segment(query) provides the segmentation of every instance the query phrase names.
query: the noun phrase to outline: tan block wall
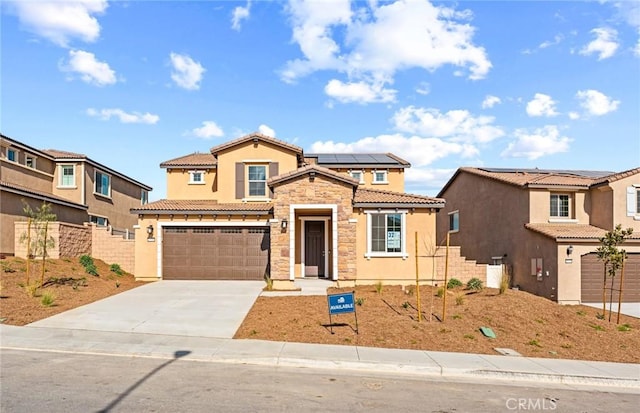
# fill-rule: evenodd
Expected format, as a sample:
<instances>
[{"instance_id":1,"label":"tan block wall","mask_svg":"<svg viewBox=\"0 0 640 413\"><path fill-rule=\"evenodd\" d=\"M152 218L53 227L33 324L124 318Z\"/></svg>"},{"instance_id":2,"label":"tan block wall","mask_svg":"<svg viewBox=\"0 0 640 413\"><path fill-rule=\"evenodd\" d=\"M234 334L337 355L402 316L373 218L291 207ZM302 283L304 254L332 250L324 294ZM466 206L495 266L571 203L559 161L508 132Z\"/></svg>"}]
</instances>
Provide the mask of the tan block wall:
<instances>
[{"instance_id":1,"label":"tan block wall","mask_svg":"<svg viewBox=\"0 0 640 413\"><path fill-rule=\"evenodd\" d=\"M447 279L455 278L466 284L472 278L479 278L486 286L486 278L487 264L477 264L475 260L469 260L461 255L461 248L458 246L449 246L448 270ZM440 285L444 283L446 256L446 247L442 247L437 250L436 267L436 283Z\"/></svg>"},{"instance_id":2,"label":"tan block wall","mask_svg":"<svg viewBox=\"0 0 640 413\"><path fill-rule=\"evenodd\" d=\"M92 248L91 252L93 257L101 260L108 264L118 263L122 269L132 274L135 269L135 240L126 239L119 235L111 235L110 231L108 227L100 227L91 224Z\"/></svg>"},{"instance_id":3,"label":"tan block wall","mask_svg":"<svg viewBox=\"0 0 640 413\"><path fill-rule=\"evenodd\" d=\"M54 247L47 249L47 256L54 259L63 258L74 258L86 254L91 253L91 247L92 243L90 230L89 227L59 222L50 222L47 231L47 238L51 237L54 241ZM21 238L23 234L27 235L28 222L15 222L15 256L23 258L27 258L27 241L21 242ZM36 236L36 229L32 225L31 232L31 236L34 240Z\"/></svg>"},{"instance_id":4,"label":"tan block wall","mask_svg":"<svg viewBox=\"0 0 640 413\"><path fill-rule=\"evenodd\" d=\"M321 204L337 205L338 255L338 277L342 280L356 279L356 237L355 224L348 222L353 214L352 202L353 196L353 189L351 185L320 176L316 176L314 180L310 181L308 176L301 176L276 187L274 193L274 217L280 220L285 217L289 218L291 204L302 204L306 205ZM279 223L271 223L271 277L275 280L288 280L290 275L290 235L291 227L285 231L281 230ZM327 216L332 215L330 210L320 211ZM299 210L298 212L304 215L311 210ZM330 269L333 261L329 259ZM300 232L296 232L296 237L300 236ZM300 258L296 254L296 261ZM329 272L330 277L334 275Z\"/></svg>"}]
</instances>

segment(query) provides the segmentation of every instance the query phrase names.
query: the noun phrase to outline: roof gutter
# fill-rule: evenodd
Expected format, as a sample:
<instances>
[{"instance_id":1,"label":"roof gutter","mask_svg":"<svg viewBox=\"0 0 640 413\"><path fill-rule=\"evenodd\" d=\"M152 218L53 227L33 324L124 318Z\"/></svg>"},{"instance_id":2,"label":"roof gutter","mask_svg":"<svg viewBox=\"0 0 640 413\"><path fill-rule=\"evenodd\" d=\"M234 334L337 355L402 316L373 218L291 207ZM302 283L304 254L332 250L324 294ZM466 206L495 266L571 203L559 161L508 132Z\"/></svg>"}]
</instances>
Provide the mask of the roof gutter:
<instances>
[{"instance_id":1,"label":"roof gutter","mask_svg":"<svg viewBox=\"0 0 640 413\"><path fill-rule=\"evenodd\" d=\"M421 203L385 203L363 202L353 203L353 207L360 208L413 208L430 209L434 208L436 209L440 209L444 208L445 204L443 203L433 203L429 204Z\"/></svg>"}]
</instances>

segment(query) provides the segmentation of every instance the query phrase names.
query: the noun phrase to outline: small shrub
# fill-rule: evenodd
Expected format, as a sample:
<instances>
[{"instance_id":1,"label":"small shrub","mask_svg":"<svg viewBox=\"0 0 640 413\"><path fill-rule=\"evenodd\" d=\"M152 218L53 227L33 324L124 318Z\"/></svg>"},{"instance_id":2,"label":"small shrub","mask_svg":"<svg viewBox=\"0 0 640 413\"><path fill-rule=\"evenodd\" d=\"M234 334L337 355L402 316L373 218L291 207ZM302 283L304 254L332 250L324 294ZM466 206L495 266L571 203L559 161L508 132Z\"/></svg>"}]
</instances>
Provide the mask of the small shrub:
<instances>
[{"instance_id":1,"label":"small shrub","mask_svg":"<svg viewBox=\"0 0 640 413\"><path fill-rule=\"evenodd\" d=\"M542 347L540 343L537 339L533 339L528 342L529 345L537 347Z\"/></svg>"},{"instance_id":2,"label":"small shrub","mask_svg":"<svg viewBox=\"0 0 640 413\"><path fill-rule=\"evenodd\" d=\"M580 316L585 316L586 314L586 312L582 310L580 310L575 313Z\"/></svg>"},{"instance_id":3,"label":"small shrub","mask_svg":"<svg viewBox=\"0 0 640 413\"><path fill-rule=\"evenodd\" d=\"M481 280L477 278L474 277L467 282L467 288L471 290L477 290L475 291L482 290L483 286L483 284Z\"/></svg>"},{"instance_id":4,"label":"small shrub","mask_svg":"<svg viewBox=\"0 0 640 413\"><path fill-rule=\"evenodd\" d=\"M356 305L361 306L364 304L365 298L360 297L355 300Z\"/></svg>"},{"instance_id":5,"label":"small shrub","mask_svg":"<svg viewBox=\"0 0 640 413\"><path fill-rule=\"evenodd\" d=\"M86 274L87 273L94 276L99 276L97 269L98 268L94 265L96 264L91 264L85 267Z\"/></svg>"},{"instance_id":6,"label":"small shrub","mask_svg":"<svg viewBox=\"0 0 640 413\"><path fill-rule=\"evenodd\" d=\"M443 297L445 292L444 288L441 287L437 289L436 296L440 298L442 298Z\"/></svg>"},{"instance_id":7,"label":"small shrub","mask_svg":"<svg viewBox=\"0 0 640 413\"><path fill-rule=\"evenodd\" d=\"M441 333L446 333L451 332L451 330L444 328L442 328L438 331Z\"/></svg>"},{"instance_id":8,"label":"small shrub","mask_svg":"<svg viewBox=\"0 0 640 413\"><path fill-rule=\"evenodd\" d=\"M80 264L84 267L94 263L93 258L89 255L82 255L79 259Z\"/></svg>"},{"instance_id":9,"label":"small shrub","mask_svg":"<svg viewBox=\"0 0 640 413\"><path fill-rule=\"evenodd\" d=\"M12 267L11 263L2 261L1 263L0 261L0 265L4 273L13 273L17 271Z\"/></svg>"},{"instance_id":10,"label":"small shrub","mask_svg":"<svg viewBox=\"0 0 640 413\"><path fill-rule=\"evenodd\" d=\"M510 283L511 281L511 277L508 271L503 267L503 271L499 286L499 294L504 294L509 288Z\"/></svg>"},{"instance_id":11,"label":"small shrub","mask_svg":"<svg viewBox=\"0 0 640 413\"><path fill-rule=\"evenodd\" d=\"M465 300L465 295L463 294L459 294L455 297L455 301L456 305L463 305Z\"/></svg>"},{"instance_id":12,"label":"small shrub","mask_svg":"<svg viewBox=\"0 0 640 413\"><path fill-rule=\"evenodd\" d=\"M455 314L451 317L454 319L462 319L462 316L458 314Z\"/></svg>"},{"instance_id":13,"label":"small shrub","mask_svg":"<svg viewBox=\"0 0 640 413\"><path fill-rule=\"evenodd\" d=\"M23 287L28 295L31 297L36 297L37 295L37 291L39 287L39 285L37 282L33 282L33 283L28 284Z\"/></svg>"},{"instance_id":14,"label":"small shrub","mask_svg":"<svg viewBox=\"0 0 640 413\"><path fill-rule=\"evenodd\" d=\"M625 324L619 325L617 326L617 330L623 332L630 331L632 329L630 325L626 323Z\"/></svg>"},{"instance_id":15,"label":"small shrub","mask_svg":"<svg viewBox=\"0 0 640 413\"><path fill-rule=\"evenodd\" d=\"M125 273L124 272L120 266L119 264L115 263L110 265L110 271L114 273L119 276L121 276Z\"/></svg>"},{"instance_id":16,"label":"small shrub","mask_svg":"<svg viewBox=\"0 0 640 413\"><path fill-rule=\"evenodd\" d=\"M447 283L447 289L452 289L456 287L463 286L463 283L459 280L455 278L451 278Z\"/></svg>"},{"instance_id":17,"label":"small shrub","mask_svg":"<svg viewBox=\"0 0 640 413\"><path fill-rule=\"evenodd\" d=\"M378 294L382 294L383 288L383 283L380 281L378 281L378 282L374 284L375 289Z\"/></svg>"},{"instance_id":18,"label":"small shrub","mask_svg":"<svg viewBox=\"0 0 640 413\"><path fill-rule=\"evenodd\" d=\"M266 276L265 278L266 286L266 290L268 291L272 291L273 289L273 279L270 277Z\"/></svg>"},{"instance_id":19,"label":"small shrub","mask_svg":"<svg viewBox=\"0 0 640 413\"><path fill-rule=\"evenodd\" d=\"M55 297L54 293L48 292L47 292L42 295L41 302L41 304L46 307L50 307L54 305Z\"/></svg>"},{"instance_id":20,"label":"small shrub","mask_svg":"<svg viewBox=\"0 0 640 413\"><path fill-rule=\"evenodd\" d=\"M597 324L590 324L590 327L597 331L603 331L606 329L602 326Z\"/></svg>"},{"instance_id":21,"label":"small shrub","mask_svg":"<svg viewBox=\"0 0 640 413\"><path fill-rule=\"evenodd\" d=\"M91 275L97 276L99 275L96 267L92 257L89 255L82 255L79 260L81 264L85 269L85 272Z\"/></svg>"},{"instance_id":22,"label":"small shrub","mask_svg":"<svg viewBox=\"0 0 640 413\"><path fill-rule=\"evenodd\" d=\"M409 302L405 301L402 305L402 306L404 309L408 309L410 305Z\"/></svg>"},{"instance_id":23,"label":"small shrub","mask_svg":"<svg viewBox=\"0 0 640 413\"><path fill-rule=\"evenodd\" d=\"M117 289L118 288L120 287L120 282L116 281L115 285Z\"/></svg>"},{"instance_id":24,"label":"small shrub","mask_svg":"<svg viewBox=\"0 0 640 413\"><path fill-rule=\"evenodd\" d=\"M415 292L415 288L413 286L409 286L405 291L406 294L410 296L413 296Z\"/></svg>"},{"instance_id":25,"label":"small shrub","mask_svg":"<svg viewBox=\"0 0 640 413\"><path fill-rule=\"evenodd\" d=\"M564 349L570 349L574 347L570 344L563 344L560 346Z\"/></svg>"},{"instance_id":26,"label":"small shrub","mask_svg":"<svg viewBox=\"0 0 640 413\"><path fill-rule=\"evenodd\" d=\"M596 318L600 320L604 320L605 319L605 315L600 313L597 313L596 316Z\"/></svg>"},{"instance_id":27,"label":"small shrub","mask_svg":"<svg viewBox=\"0 0 640 413\"><path fill-rule=\"evenodd\" d=\"M465 334L463 337L467 339L474 340L475 340L475 336L472 334Z\"/></svg>"}]
</instances>

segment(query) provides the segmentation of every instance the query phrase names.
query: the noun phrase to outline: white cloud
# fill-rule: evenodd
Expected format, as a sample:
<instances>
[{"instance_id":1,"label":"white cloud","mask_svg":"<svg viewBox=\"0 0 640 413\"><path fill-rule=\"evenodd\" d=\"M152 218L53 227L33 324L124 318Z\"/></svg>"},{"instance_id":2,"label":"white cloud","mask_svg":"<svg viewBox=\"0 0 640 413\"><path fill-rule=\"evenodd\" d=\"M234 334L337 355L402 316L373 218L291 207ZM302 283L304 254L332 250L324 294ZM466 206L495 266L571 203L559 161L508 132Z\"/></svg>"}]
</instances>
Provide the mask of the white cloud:
<instances>
[{"instance_id":1,"label":"white cloud","mask_svg":"<svg viewBox=\"0 0 640 413\"><path fill-rule=\"evenodd\" d=\"M573 112L569 112L568 115L571 120L576 120L580 118L580 114L578 112L572 111Z\"/></svg>"},{"instance_id":2,"label":"white cloud","mask_svg":"<svg viewBox=\"0 0 640 413\"><path fill-rule=\"evenodd\" d=\"M258 127L258 131L262 134L267 136L274 137L276 136L275 131L267 125L263 124L262 124Z\"/></svg>"},{"instance_id":3,"label":"white cloud","mask_svg":"<svg viewBox=\"0 0 640 413\"><path fill-rule=\"evenodd\" d=\"M524 129L519 129L514 132L516 140L510 143L506 149L501 154L502 157L526 158L530 160L534 160L544 156L568 151L570 142L574 141L571 138L561 135L557 126L553 125L548 125L530 132Z\"/></svg>"},{"instance_id":4,"label":"white cloud","mask_svg":"<svg viewBox=\"0 0 640 413\"><path fill-rule=\"evenodd\" d=\"M548 95L536 93L533 99L527 103L526 109L527 115L534 117L538 117L543 116L550 117L558 115L555 109L556 102Z\"/></svg>"},{"instance_id":5,"label":"white cloud","mask_svg":"<svg viewBox=\"0 0 640 413\"><path fill-rule=\"evenodd\" d=\"M486 143L504 135L504 131L500 127L493 125L495 118L488 116L474 116L466 110L452 110L442 114L438 109L428 108L419 108L412 106L399 109L392 118L395 129L399 131L431 137L444 138L454 142L479 143Z\"/></svg>"},{"instance_id":6,"label":"white cloud","mask_svg":"<svg viewBox=\"0 0 640 413\"><path fill-rule=\"evenodd\" d=\"M559 44L564 38L563 34L559 34L553 37L555 38L551 41L546 41L542 43L538 46L540 49L544 49L549 47L555 45Z\"/></svg>"},{"instance_id":7,"label":"white cloud","mask_svg":"<svg viewBox=\"0 0 640 413\"><path fill-rule=\"evenodd\" d=\"M581 105L589 115L601 116L614 111L616 111L621 101L615 100L596 90L589 89L591 90L582 90L577 92L576 97L579 100Z\"/></svg>"},{"instance_id":8,"label":"white cloud","mask_svg":"<svg viewBox=\"0 0 640 413\"><path fill-rule=\"evenodd\" d=\"M251 3L252 2L248 1L245 7L239 6L235 7L232 13L232 29L239 31L241 28L241 21L248 19L250 15L250 11Z\"/></svg>"},{"instance_id":9,"label":"white cloud","mask_svg":"<svg viewBox=\"0 0 640 413\"><path fill-rule=\"evenodd\" d=\"M192 129L192 130L185 133L185 135L191 135L199 138L208 139L214 137L220 137L224 136L223 130L213 121L203 121L201 127Z\"/></svg>"},{"instance_id":10,"label":"white cloud","mask_svg":"<svg viewBox=\"0 0 640 413\"><path fill-rule=\"evenodd\" d=\"M77 0L65 2L59 1L26 1L10 2L10 6L17 15L23 27L27 30L39 36L43 37L60 46L67 47L70 41L76 38L85 42L94 42L100 35L100 26L95 16L101 14L108 8L107 0Z\"/></svg>"},{"instance_id":11,"label":"white cloud","mask_svg":"<svg viewBox=\"0 0 640 413\"><path fill-rule=\"evenodd\" d=\"M117 82L115 71L111 69L107 63L98 61L93 53L80 50L69 50L69 59L67 63L60 64L60 70L65 72L78 74L84 82L98 86L104 86L114 84Z\"/></svg>"},{"instance_id":12,"label":"white cloud","mask_svg":"<svg viewBox=\"0 0 640 413\"><path fill-rule=\"evenodd\" d=\"M113 108L97 110L93 108L90 108L86 110L87 115L103 120L110 120L113 116L119 119L121 123L131 123L156 124L159 120L159 116L153 114L136 112L128 113L118 108Z\"/></svg>"},{"instance_id":13,"label":"white cloud","mask_svg":"<svg viewBox=\"0 0 640 413\"><path fill-rule=\"evenodd\" d=\"M198 90L204 73L206 70L200 63L195 61L187 55L183 55L171 52L170 57L173 70L170 76L178 86L188 90Z\"/></svg>"},{"instance_id":14,"label":"white cloud","mask_svg":"<svg viewBox=\"0 0 640 413\"><path fill-rule=\"evenodd\" d=\"M603 27L601 28L596 28L591 30L591 33L595 35L595 39L581 49L579 54L586 55L590 55L596 53L598 54L598 60L602 60L610 57L614 55L619 46L616 30L611 28Z\"/></svg>"},{"instance_id":15,"label":"white cloud","mask_svg":"<svg viewBox=\"0 0 640 413\"><path fill-rule=\"evenodd\" d=\"M380 82L371 84L364 81L343 83L341 80L331 79L325 87L325 93L329 96L343 103L359 103L363 104L377 102L394 102L397 90L391 89L385 89Z\"/></svg>"},{"instance_id":16,"label":"white cloud","mask_svg":"<svg viewBox=\"0 0 640 413\"><path fill-rule=\"evenodd\" d=\"M482 108L484 109L491 108L498 104L502 103L501 99L498 97L491 95L486 95L486 96L482 103Z\"/></svg>"},{"instance_id":17,"label":"white cloud","mask_svg":"<svg viewBox=\"0 0 640 413\"><path fill-rule=\"evenodd\" d=\"M474 146L462 143L452 142L437 138L426 138L414 135L409 137L399 134L381 135L374 137L366 137L351 143L346 143L330 141L316 141L311 146L311 152L318 153L355 153L359 152L372 153L393 153L410 162L413 166L405 171L405 177L407 184L420 182L424 185L424 178L434 171L426 167L437 160L453 155L469 158L477 155L478 151Z\"/></svg>"},{"instance_id":18,"label":"white cloud","mask_svg":"<svg viewBox=\"0 0 640 413\"><path fill-rule=\"evenodd\" d=\"M443 6L436 7L425 0L398 0L392 3L379 4L376 0L364 3L341 0L332 2L329 8L325 2L296 0L289 0L288 8L293 28L293 39L300 47L303 57L299 59L288 61L281 73L281 78L288 83L319 70L332 70L347 74L349 80L343 84L357 84L364 79L369 83L382 83L381 90L386 83L392 83L394 74L398 71L413 68L421 68L431 72L445 65L452 65L466 70L470 79L480 79L486 76L492 66L483 47L475 46L472 41L475 29L468 22L472 14L468 11L459 11Z\"/></svg>"},{"instance_id":19,"label":"white cloud","mask_svg":"<svg viewBox=\"0 0 640 413\"><path fill-rule=\"evenodd\" d=\"M431 88L429 83L427 82L420 82L420 83L416 89L416 92L421 95L427 95L431 92Z\"/></svg>"}]
</instances>

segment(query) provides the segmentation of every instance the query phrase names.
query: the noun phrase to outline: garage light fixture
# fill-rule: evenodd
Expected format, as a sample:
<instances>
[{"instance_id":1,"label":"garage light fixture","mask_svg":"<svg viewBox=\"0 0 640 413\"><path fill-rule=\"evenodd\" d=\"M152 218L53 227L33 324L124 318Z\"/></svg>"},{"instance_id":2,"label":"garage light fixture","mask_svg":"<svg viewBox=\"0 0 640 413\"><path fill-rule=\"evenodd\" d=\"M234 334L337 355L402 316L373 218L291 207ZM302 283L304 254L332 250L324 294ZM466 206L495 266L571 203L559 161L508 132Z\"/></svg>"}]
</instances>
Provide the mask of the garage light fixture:
<instances>
[{"instance_id":1,"label":"garage light fixture","mask_svg":"<svg viewBox=\"0 0 640 413\"><path fill-rule=\"evenodd\" d=\"M154 227L150 224L146 229L147 233L147 237L148 239L152 239L153 237Z\"/></svg>"},{"instance_id":2,"label":"garage light fixture","mask_svg":"<svg viewBox=\"0 0 640 413\"><path fill-rule=\"evenodd\" d=\"M568 256L571 255L572 255L573 251L573 247L574 246L570 245L568 246L566 251Z\"/></svg>"}]
</instances>

